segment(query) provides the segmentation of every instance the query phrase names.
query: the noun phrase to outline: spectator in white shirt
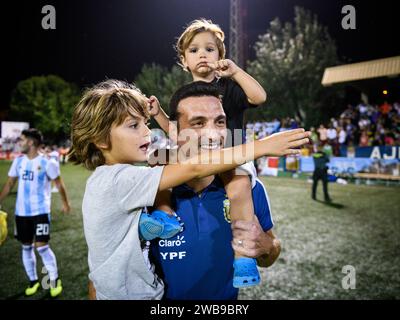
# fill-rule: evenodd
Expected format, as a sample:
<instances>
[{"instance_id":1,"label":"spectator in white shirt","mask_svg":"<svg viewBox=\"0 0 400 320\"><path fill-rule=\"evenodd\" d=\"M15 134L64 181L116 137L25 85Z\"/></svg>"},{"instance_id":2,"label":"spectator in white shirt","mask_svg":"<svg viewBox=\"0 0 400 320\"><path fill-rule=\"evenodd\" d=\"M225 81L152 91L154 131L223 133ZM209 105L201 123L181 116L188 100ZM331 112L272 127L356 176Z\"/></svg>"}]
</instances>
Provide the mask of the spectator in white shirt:
<instances>
[{"instance_id":1,"label":"spectator in white shirt","mask_svg":"<svg viewBox=\"0 0 400 320\"><path fill-rule=\"evenodd\" d=\"M346 139L347 135L346 132L343 127L340 127L338 128L339 132L339 137L338 141L340 145L344 144L346 143Z\"/></svg>"},{"instance_id":2,"label":"spectator in white shirt","mask_svg":"<svg viewBox=\"0 0 400 320\"><path fill-rule=\"evenodd\" d=\"M331 125L329 129L327 130L327 134L328 142L331 144L336 142L337 134L337 132L335 128L334 129L332 125Z\"/></svg>"}]
</instances>

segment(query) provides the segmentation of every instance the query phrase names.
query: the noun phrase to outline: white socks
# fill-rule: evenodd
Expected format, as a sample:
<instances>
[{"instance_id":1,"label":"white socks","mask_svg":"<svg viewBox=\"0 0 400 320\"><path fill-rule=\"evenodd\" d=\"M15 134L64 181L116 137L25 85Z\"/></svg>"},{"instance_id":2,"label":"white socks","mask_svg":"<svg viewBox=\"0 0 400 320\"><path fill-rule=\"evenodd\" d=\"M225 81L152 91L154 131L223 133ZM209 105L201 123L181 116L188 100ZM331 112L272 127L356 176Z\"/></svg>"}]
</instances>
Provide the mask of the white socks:
<instances>
[{"instance_id":1,"label":"white socks","mask_svg":"<svg viewBox=\"0 0 400 320\"><path fill-rule=\"evenodd\" d=\"M22 245L22 258L24 267L30 281L37 281L38 279L36 268L36 258L33 245Z\"/></svg>"},{"instance_id":2,"label":"white socks","mask_svg":"<svg viewBox=\"0 0 400 320\"><path fill-rule=\"evenodd\" d=\"M36 267L36 257L34 251L34 245L22 245L22 258L24 267L30 281L37 281L38 279ZM55 281L58 277L58 272L56 258L54 254L49 245L36 248L41 257L44 265L48 271L49 277L51 281Z\"/></svg>"},{"instance_id":3,"label":"white socks","mask_svg":"<svg viewBox=\"0 0 400 320\"><path fill-rule=\"evenodd\" d=\"M58 273L56 257L55 256L49 245L44 245L46 246L38 247L37 250L41 257L44 265L49 273L49 277L51 281L55 281L58 277Z\"/></svg>"}]
</instances>

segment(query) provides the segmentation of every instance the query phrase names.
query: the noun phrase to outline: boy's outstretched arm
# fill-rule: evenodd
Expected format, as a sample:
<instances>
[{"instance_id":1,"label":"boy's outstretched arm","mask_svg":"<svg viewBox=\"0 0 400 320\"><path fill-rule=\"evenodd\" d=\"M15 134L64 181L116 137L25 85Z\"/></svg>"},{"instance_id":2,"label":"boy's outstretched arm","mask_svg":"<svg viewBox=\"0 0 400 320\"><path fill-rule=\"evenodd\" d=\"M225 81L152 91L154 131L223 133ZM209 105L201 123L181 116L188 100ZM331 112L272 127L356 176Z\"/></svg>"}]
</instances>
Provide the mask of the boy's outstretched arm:
<instances>
[{"instance_id":1,"label":"boy's outstretched arm","mask_svg":"<svg viewBox=\"0 0 400 320\"><path fill-rule=\"evenodd\" d=\"M230 170L235 168L245 163L266 155L275 156L280 156L300 153L299 147L305 144L309 143L310 132L305 132L303 128L276 133L265 138L246 144L224 149L202 152L198 155L175 164L168 165L164 167L159 187L159 191L174 187L196 178L201 178Z\"/></svg>"},{"instance_id":2,"label":"boy's outstretched arm","mask_svg":"<svg viewBox=\"0 0 400 320\"><path fill-rule=\"evenodd\" d=\"M242 88L246 95L249 103L256 105L262 104L266 101L267 95L265 91L261 85L250 75L238 66L231 60L226 59L224 60L220 60L214 63L208 63L209 67L215 70L216 74L221 77L230 77L237 82L238 85Z\"/></svg>"}]
</instances>

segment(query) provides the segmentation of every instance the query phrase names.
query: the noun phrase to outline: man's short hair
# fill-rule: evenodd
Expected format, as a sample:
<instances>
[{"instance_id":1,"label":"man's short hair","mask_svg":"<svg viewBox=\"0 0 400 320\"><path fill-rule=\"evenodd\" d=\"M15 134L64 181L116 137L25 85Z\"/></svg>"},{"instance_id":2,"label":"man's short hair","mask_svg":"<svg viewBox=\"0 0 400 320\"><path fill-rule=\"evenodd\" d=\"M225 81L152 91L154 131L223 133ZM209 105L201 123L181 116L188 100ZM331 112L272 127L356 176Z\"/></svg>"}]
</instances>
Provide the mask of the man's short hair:
<instances>
[{"instance_id":1,"label":"man's short hair","mask_svg":"<svg viewBox=\"0 0 400 320\"><path fill-rule=\"evenodd\" d=\"M170 113L170 119L173 121L177 121L179 117L178 106L181 100L191 97L212 96L217 98L221 100L220 92L218 88L215 84L202 81L196 81L185 85L179 88L173 95L170 101L169 109Z\"/></svg>"},{"instance_id":2,"label":"man's short hair","mask_svg":"<svg viewBox=\"0 0 400 320\"><path fill-rule=\"evenodd\" d=\"M37 147L41 145L43 141L43 137L41 132L38 130L34 128L30 128L30 129L23 130L20 134L25 136L25 137L34 141L34 145Z\"/></svg>"}]
</instances>

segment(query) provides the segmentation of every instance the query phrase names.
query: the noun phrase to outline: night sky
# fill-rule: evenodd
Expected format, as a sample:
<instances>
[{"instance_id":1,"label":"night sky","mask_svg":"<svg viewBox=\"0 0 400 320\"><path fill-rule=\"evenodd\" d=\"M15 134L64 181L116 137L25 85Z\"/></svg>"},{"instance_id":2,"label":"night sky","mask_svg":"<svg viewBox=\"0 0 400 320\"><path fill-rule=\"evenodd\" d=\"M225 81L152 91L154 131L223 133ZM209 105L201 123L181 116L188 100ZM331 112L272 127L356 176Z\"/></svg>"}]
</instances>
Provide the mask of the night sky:
<instances>
[{"instance_id":1,"label":"night sky","mask_svg":"<svg viewBox=\"0 0 400 320\"><path fill-rule=\"evenodd\" d=\"M229 42L229 0L112 0L26 1L16 1L12 4L2 8L1 28L3 43L2 47L3 81L0 99L0 107L8 109L11 91L19 81L34 75L56 74L68 81L73 82L82 87L92 84L107 78L116 78L132 81L144 63L154 62L169 67L176 63L175 53L172 46L186 24L196 18L205 17L220 25L226 33L226 46ZM253 46L259 34L265 33L272 19L278 17L283 21L292 20L295 4L304 7L317 14L321 23L327 26L332 37L336 40L339 57L345 62L355 62L392 56L400 54L398 12L395 8L395 1L380 0L372 3L368 1L310 0L247 0L247 19L246 24L250 59L254 57ZM357 17L357 30L344 30L341 26L342 17L341 8L347 4L355 5ZM41 26L42 15L41 10L45 4L52 4L56 9L56 30L44 30Z\"/></svg>"}]
</instances>

